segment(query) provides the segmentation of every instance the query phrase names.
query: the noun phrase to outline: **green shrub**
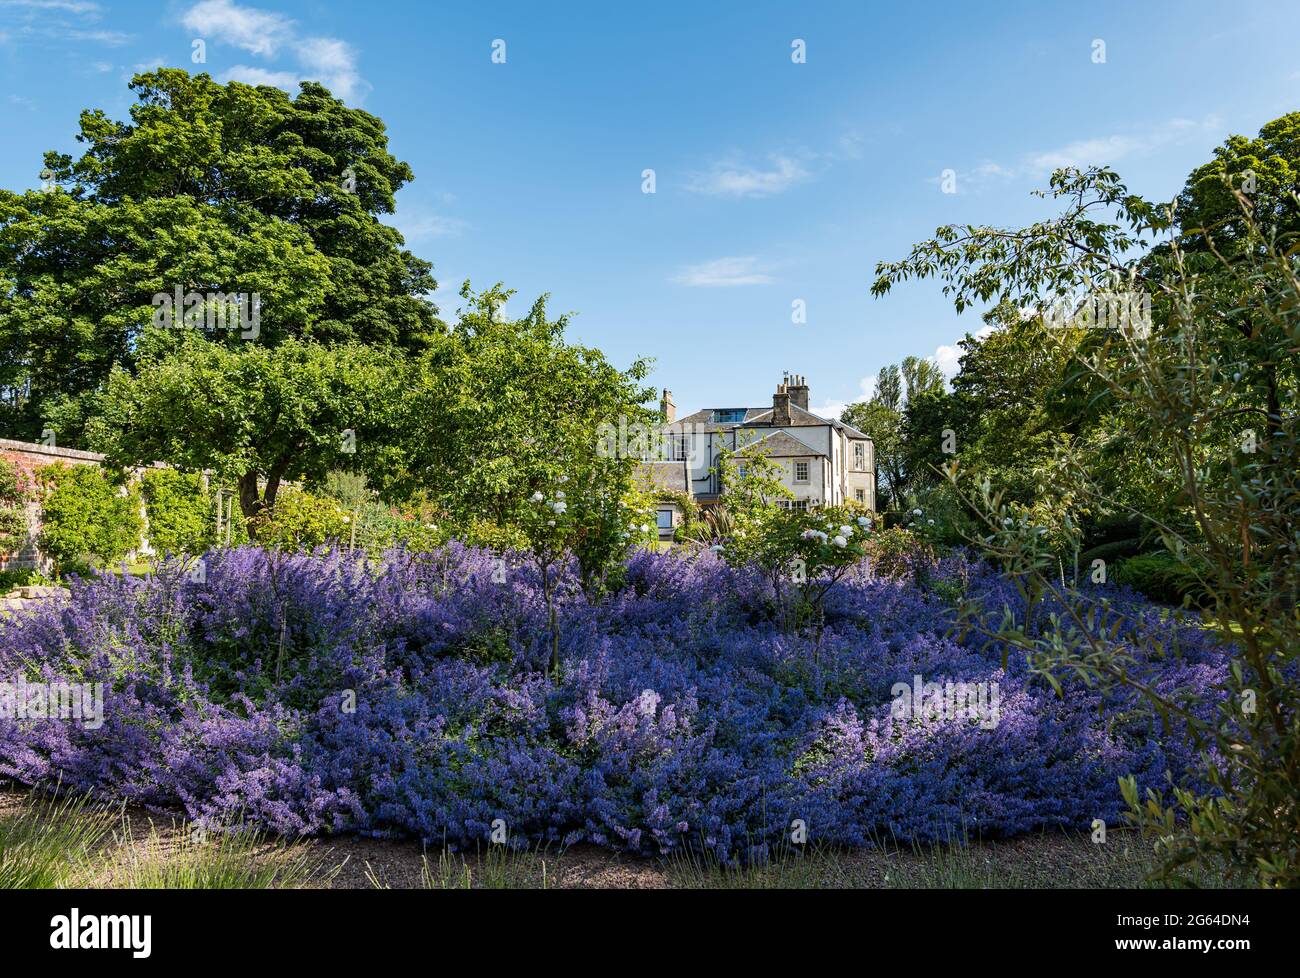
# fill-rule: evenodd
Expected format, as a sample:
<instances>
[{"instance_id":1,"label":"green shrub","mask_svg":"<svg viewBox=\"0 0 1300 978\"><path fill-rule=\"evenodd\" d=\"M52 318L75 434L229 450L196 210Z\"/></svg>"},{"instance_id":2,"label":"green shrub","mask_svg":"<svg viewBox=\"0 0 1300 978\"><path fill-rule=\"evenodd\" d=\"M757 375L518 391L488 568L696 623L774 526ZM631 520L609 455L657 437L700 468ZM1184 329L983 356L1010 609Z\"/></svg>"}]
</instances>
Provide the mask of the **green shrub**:
<instances>
[{"instance_id":1,"label":"green shrub","mask_svg":"<svg viewBox=\"0 0 1300 978\"><path fill-rule=\"evenodd\" d=\"M0 554L7 554L19 549L26 538L29 527L29 522L25 508L10 506L0 505Z\"/></svg>"},{"instance_id":2,"label":"green shrub","mask_svg":"<svg viewBox=\"0 0 1300 978\"><path fill-rule=\"evenodd\" d=\"M377 493L367 487L366 479L362 474L331 470L319 484L317 493L334 501L341 507L350 521L339 541L341 545L375 556L396 545L401 545L413 552L428 552L445 543L448 533L441 527L446 521L440 508L420 494L399 505L391 505L380 500Z\"/></svg>"},{"instance_id":3,"label":"green shrub","mask_svg":"<svg viewBox=\"0 0 1300 978\"><path fill-rule=\"evenodd\" d=\"M1206 598L1204 589L1193 570L1166 551L1157 551L1128 558L1119 562L1111 579L1114 583L1133 587L1152 600L1172 605L1190 604L1200 606L1205 603Z\"/></svg>"},{"instance_id":4,"label":"green shrub","mask_svg":"<svg viewBox=\"0 0 1300 978\"><path fill-rule=\"evenodd\" d=\"M869 564L877 575L896 579L911 578L920 567L932 564L936 555L930 544L905 527L895 527L874 533L867 541L867 553Z\"/></svg>"},{"instance_id":5,"label":"green shrub","mask_svg":"<svg viewBox=\"0 0 1300 978\"><path fill-rule=\"evenodd\" d=\"M1135 537L1130 539L1117 540L1099 544L1081 553L1079 557L1079 563L1081 575L1090 571L1092 561L1098 559L1105 561L1107 565L1112 565L1126 558L1130 558L1137 555L1141 549L1142 543L1140 538Z\"/></svg>"},{"instance_id":6,"label":"green shrub","mask_svg":"<svg viewBox=\"0 0 1300 978\"><path fill-rule=\"evenodd\" d=\"M158 553L201 553L215 542L215 503L207 491L199 474L188 474L169 469L153 469L145 472L140 479L140 488L145 504L148 523L147 534L151 545Z\"/></svg>"},{"instance_id":7,"label":"green shrub","mask_svg":"<svg viewBox=\"0 0 1300 978\"><path fill-rule=\"evenodd\" d=\"M24 472L7 459L0 458L0 504L15 504L24 502L29 498L32 487L28 484L28 480Z\"/></svg>"},{"instance_id":8,"label":"green shrub","mask_svg":"<svg viewBox=\"0 0 1300 978\"><path fill-rule=\"evenodd\" d=\"M16 588L31 585L42 585L51 583L40 571L34 568L17 568L0 572L0 595L4 595Z\"/></svg>"},{"instance_id":9,"label":"green shrub","mask_svg":"<svg viewBox=\"0 0 1300 978\"><path fill-rule=\"evenodd\" d=\"M67 466L56 464L42 468L37 475L47 492L43 502L40 546L55 562L61 572L83 569L89 565L106 565L120 560L140 547L143 522L140 512L140 498L134 490L123 495L98 466L88 465Z\"/></svg>"},{"instance_id":10,"label":"green shrub","mask_svg":"<svg viewBox=\"0 0 1300 978\"><path fill-rule=\"evenodd\" d=\"M289 551L308 550L327 544L347 544L350 534L351 515L335 500L300 491L282 491L277 497L274 506L262 512L253 520L256 539L260 545Z\"/></svg>"}]
</instances>

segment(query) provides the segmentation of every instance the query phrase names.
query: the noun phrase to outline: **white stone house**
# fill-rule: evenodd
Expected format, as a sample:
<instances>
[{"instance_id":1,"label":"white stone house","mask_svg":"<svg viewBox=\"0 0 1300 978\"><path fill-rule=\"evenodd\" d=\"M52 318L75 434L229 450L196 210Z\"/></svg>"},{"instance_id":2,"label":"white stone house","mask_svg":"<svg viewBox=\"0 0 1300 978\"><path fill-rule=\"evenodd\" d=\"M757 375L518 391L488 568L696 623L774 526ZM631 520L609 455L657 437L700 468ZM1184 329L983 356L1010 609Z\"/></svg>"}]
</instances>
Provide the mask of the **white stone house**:
<instances>
[{"instance_id":1,"label":"white stone house","mask_svg":"<svg viewBox=\"0 0 1300 978\"><path fill-rule=\"evenodd\" d=\"M787 374L773 395L771 404L758 407L706 408L678 419L670 390L663 390L660 459L643 463L639 472L647 481L676 493L688 493L703 506L715 504L726 494L716 471L720 451L760 452L780 468L782 480L794 497L781 504L798 509L854 503L876 510L876 469L873 442L868 435L838 420L820 417L808 410L809 388L804 376ZM656 507L660 538L670 538L682 515L679 507L666 498Z\"/></svg>"}]
</instances>

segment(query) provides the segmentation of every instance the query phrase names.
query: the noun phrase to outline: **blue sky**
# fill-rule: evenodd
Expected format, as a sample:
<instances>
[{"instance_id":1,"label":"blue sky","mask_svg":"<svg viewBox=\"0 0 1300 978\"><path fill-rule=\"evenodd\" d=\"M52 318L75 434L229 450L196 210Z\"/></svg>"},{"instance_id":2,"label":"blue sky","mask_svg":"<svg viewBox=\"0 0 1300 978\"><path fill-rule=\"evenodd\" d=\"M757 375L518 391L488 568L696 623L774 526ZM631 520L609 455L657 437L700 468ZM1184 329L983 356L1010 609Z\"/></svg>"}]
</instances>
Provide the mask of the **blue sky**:
<instances>
[{"instance_id":1,"label":"blue sky","mask_svg":"<svg viewBox=\"0 0 1300 978\"><path fill-rule=\"evenodd\" d=\"M764 403L784 370L808 375L814 406L831 410L860 398L879 367L909 354L934 356L950 370L956 339L981 327L977 311L957 317L934 283L912 283L878 301L868 291L876 261L897 258L944 222L1023 224L1047 212L1030 194L1057 164L1110 163L1138 193L1167 200L1228 133L1254 134L1266 121L1300 107L1300 5L1293 2L886 3L503 3L47 0L0 0L1 186L36 186L44 149L72 150L78 112L92 106L126 117L130 74L161 63L190 69L193 39L206 41L206 69L215 77L293 86L297 78L312 77L387 121L394 152L412 165L417 179L399 195L396 222L416 253L434 262L443 312L453 314L464 278L481 288L499 280L518 290L517 311L549 291L552 311L576 312L570 338L601 347L619 365L641 355L656 358L655 383L672 388L680 409ZM957 173L957 193L943 193L940 174ZM794 301L806 304L807 323L791 322ZM793 40L805 42L806 63L792 62ZM655 194L642 193L645 169L655 170ZM505 63L491 59L497 39L505 41ZM1105 63L1093 60L1096 40L1105 42Z\"/></svg>"}]
</instances>

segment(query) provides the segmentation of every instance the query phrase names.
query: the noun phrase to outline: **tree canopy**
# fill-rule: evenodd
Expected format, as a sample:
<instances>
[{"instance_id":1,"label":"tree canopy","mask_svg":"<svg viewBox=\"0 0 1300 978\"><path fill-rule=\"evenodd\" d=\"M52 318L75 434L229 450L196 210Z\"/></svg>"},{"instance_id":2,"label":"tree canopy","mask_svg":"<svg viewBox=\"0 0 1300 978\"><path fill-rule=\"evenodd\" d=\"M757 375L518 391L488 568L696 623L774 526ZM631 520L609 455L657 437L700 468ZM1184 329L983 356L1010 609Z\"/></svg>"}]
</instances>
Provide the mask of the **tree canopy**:
<instances>
[{"instance_id":1,"label":"tree canopy","mask_svg":"<svg viewBox=\"0 0 1300 978\"><path fill-rule=\"evenodd\" d=\"M131 84L137 98L128 121L115 121L99 109L82 112L78 138L87 147L80 157L51 152L45 155L49 189L0 193L0 425L20 437L35 437L50 423L62 444L83 446L91 396L105 383L114 366L133 370L154 315L157 294L257 295L261 301L256 342L270 346L291 338L327 344L362 343L418 352L444 330L426 296L436 287L429 265L403 248L401 234L378 219L394 210L394 194L414 177L409 166L390 155L383 121L334 99L320 84L304 83L294 99L271 86L219 85L206 75L161 68L135 77ZM152 352L170 340L180 345L179 329L148 341ZM206 336L212 342L239 343L242 337L228 333Z\"/></svg>"}]
</instances>

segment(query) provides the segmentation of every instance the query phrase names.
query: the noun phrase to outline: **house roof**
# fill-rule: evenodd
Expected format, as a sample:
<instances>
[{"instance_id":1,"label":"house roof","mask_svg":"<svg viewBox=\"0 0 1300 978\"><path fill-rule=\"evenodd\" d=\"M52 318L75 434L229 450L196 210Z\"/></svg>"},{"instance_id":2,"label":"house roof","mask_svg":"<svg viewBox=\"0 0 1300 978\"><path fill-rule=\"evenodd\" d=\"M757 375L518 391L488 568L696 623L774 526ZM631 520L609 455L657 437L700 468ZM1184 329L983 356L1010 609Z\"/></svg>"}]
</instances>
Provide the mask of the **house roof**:
<instances>
[{"instance_id":1,"label":"house roof","mask_svg":"<svg viewBox=\"0 0 1300 978\"><path fill-rule=\"evenodd\" d=\"M785 431L777 430L751 442L738 449L738 454L748 454L754 452L760 452L766 456L775 458L786 457L820 456L825 457L826 454Z\"/></svg>"},{"instance_id":2,"label":"house roof","mask_svg":"<svg viewBox=\"0 0 1300 978\"><path fill-rule=\"evenodd\" d=\"M744 407L745 414L743 422L718 423L713 420L716 411L737 410L743 409L713 408L703 409L678 419L664 428L668 431L681 430L680 426L691 425L697 430L710 431L722 431L740 427L771 427L773 407ZM789 427L829 426L838 431L845 432L850 438L871 440L870 436L837 419L826 419L792 403L790 407L791 421Z\"/></svg>"},{"instance_id":3,"label":"house roof","mask_svg":"<svg viewBox=\"0 0 1300 978\"><path fill-rule=\"evenodd\" d=\"M683 493L688 491L687 476L684 464L680 461L650 461L638 463L636 471L636 475L657 488Z\"/></svg>"}]
</instances>

